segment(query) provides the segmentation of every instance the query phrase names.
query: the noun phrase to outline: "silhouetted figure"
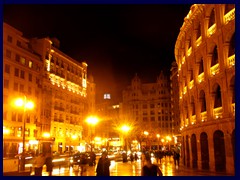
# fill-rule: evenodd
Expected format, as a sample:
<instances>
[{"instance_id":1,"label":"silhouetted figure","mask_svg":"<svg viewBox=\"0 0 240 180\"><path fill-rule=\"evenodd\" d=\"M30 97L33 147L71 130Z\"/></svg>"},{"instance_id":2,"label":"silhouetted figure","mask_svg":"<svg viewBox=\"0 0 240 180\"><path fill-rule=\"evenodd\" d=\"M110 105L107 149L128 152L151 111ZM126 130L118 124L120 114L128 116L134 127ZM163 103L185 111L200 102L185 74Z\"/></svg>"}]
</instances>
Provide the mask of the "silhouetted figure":
<instances>
[{"instance_id":1,"label":"silhouetted figure","mask_svg":"<svg viewBox=\"0 0 240 180\"><path fill-rule=\"evenodd\" d=\"M146 164L142 167L142 171L141 175L144 176L163 176L162 172L158 166L154 164L152 164L151 159L151 155L150 157L147 153L145 157Z\"/></svg>"},{"instance_id":2,"label":"silhouetted figure","mask_svg":"<svg viewBox=\"0 0 240 180\"><path fill-rule=\"evenodd\" d=\"M37 154L39 155L35 158L34 165L35 176L42 176L42 172L43 166L45 163L45 157L43 153L39 153L41 154Z\"/></svg>"},{"instance_id":3,"label":"silhouetted figure","mask_svg":"<svg viewBox=\"0 0 240 180\"><path fill-rule=\"evenodd\" d=\"M103 152L101 157L98 162L96 170L97 175L95 176L110 176L110 172L109 169L110 165L110 161L107 156L107 152Z\"/></svg>"}]
</instances>

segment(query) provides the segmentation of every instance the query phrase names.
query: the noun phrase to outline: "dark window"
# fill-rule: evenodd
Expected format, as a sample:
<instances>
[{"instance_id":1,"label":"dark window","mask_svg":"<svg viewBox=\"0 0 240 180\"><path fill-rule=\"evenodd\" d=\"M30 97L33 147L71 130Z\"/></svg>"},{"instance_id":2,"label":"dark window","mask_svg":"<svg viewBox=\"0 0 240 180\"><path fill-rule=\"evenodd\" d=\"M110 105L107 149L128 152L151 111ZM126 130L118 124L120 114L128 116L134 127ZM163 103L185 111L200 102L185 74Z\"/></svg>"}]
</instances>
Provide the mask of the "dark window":
<instances>
[{"instance_id":1,"label":"dark window","mask_svg":"<svg viewBox=\"0 0 240 180\"><path fill-rule=\"evenodd\" d=\"M11 74L10 73L10 65L6 64L5 65L5 73Z\"/></svg>"},{"instance_id":2,"label":"dark window","mask_svg":"<svg viewBox=\"0 0 240 180\"><path fill-rule=\"evenodd\" d=\"M8 42L12 43L12 37L10 36L8 36L7 39Z\"/></svg>"},{"instance_id":3,"label":"dark window","mask_svg":"<svg viewBox=\"0 0 240 180\"><path fill-rule=\"evenodd\" d=\"M8 88L7 89L9 88L9 80L5 79L4 80L4 88Z\"/></svg>"},{"instance_id":4,"label":"dark window","mask_svg":"<svg viewBox=\"0 0 240 180\"><path fill-rule=\"evenodd\" d=\"M25 73L22 69L21 71L20 76L23 80L25 77Z\"/></svg>"},{"instance_id":5,"label":"dark window","mask_svg":"<svg viewBox=\"0 0 240 180\"><path fill-rule=\"evenodd\" d=\"M19 77L19 69L15 68L15 72L14 73L16 77Z\"/></svg>"},{"instance_id":6,"label":"dark window","mask_svg":"<svg viewBox=\"0 0 240 180\"><path fill-rule=\"evenodd\" d=\"M6 50L6 57L10 58L11 60L11 51L10 50Z\"/></svg>"}]
</instances>

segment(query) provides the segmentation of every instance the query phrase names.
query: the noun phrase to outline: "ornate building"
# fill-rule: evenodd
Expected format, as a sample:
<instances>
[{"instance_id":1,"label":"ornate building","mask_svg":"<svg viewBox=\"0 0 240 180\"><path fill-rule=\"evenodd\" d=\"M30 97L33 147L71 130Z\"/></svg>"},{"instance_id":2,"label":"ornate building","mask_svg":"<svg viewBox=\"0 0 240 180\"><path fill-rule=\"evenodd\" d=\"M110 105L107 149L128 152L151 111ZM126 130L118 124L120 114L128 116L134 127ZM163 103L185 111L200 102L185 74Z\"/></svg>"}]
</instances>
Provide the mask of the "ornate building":
<instances>
[{"instance_id":1,"label":"ornate building","mask_svg":"<svg viewBox=\"0 0 240 180\"><path fill-rule=\"evenodd\" d=\"M175 45L175 57L178 65L179 83L179 100L181 125L182 145L182 161L185 166L195 168L221 172L225 172L234 174L235 154L235 5L231 4L196 4L191 6L189 13L185 18Z\"/></svg>"},{"instance_id":2,"label":"ornate building","mask_svg":"<svg viewBox=\"0 0 240 180\"><path fill-rule=\"evenodd\" d=\"M56 39L44 38L40 39L36 38L28 39L24 38L22 33L4 22L3 30L4 74L4 80L3 95L4 99L3 114L3 125L6 133L4 133L4 148L6 154L15 154L22 151L23 131L25 124L25 149L28 151L39 149L44 151L44 145L48 146L52 143L52 150L60 152L71 149L75 149L80 143L84 143L84 131L83 127L85 118L95 110L95 85L92 77L87 78L87 63L84 62L80 63L65 54L59 50L59 41ZM35 105L34 110L24 112L18 108L13 108L11 102L19 96L24 97L33 101Z\"/></svg>"},{"instance_id":3,"label":"ornate building","mask_svg":"<svg viewBox=\"0 0 240 180\"><path fill-rule=\"evenodd\" d=\"M161 72L155 83L142 83L140 79L136 74L132 80L131 85L124 89L123 94L123 99L122 110L122 114L137 122L141 127L142 131L153 131L149 132L149 136L154 142L151 143L151 145L155 144L156 146L157 142L156 134L160 134L161 137L170 136L174 135L173 129L173 125L171 117L171 107L170 84L170 80L168 76Z\"/></svg>"}]
</instances>

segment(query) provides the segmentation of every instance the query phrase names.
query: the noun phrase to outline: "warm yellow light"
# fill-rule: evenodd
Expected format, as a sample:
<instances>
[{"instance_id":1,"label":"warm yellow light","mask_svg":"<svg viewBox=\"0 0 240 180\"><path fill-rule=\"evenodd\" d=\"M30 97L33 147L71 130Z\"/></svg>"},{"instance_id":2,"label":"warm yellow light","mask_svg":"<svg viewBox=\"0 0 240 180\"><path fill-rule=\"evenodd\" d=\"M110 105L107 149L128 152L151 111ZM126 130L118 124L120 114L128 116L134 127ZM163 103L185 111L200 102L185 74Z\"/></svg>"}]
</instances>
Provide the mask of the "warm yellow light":
<instances>
[{"instance_id":1,"label":"warm yellow light","mask_svg":"<svg viewBox=\"0 0 240 180\"><path fill-rule=\"evenodd\" d=\"M146 136L150 134L146 131L144 131L144 135L146 135Z\"/></svg>"},{"instance_id":2,"label":"warm yellow light","mask_svg":"<svg viewBox=\"0 0 240 180\"><path fill-rule=\"evenodd\" d=\"M76 135L71 135L73 136L70 138L75 139L78 137Z\"/></svg>"},{"instance_id":3,"label":"warm yellow light","mask_svg":"<svg viewBox=\"0 0 240 180\"><path fill-rule=\"evenodd\" d=\"M94 116L89 116L91 117L88 117L86 121L87 121L88 124L90 124L94 125L98 123L98 118Z\"/></svg>"},{"instance_id":4,"label":"warm yellow light","mask_svg":"<svg viewBox=\"0 0 240 180\"><path fill-rule=\"evenodd\" d=\"M160 136L159 134L156 135L158 139Z\"/></svg>"},{"instance_id":5,"label":"warm yellow light","mask_svg":"<svg viewBox=\"0 0 240 180\"><path fill-rule=\"evenodd\" d=\"M43 137L47 138L50 137L50 133L45 132L45 133L42 134L42 138Z\"/></svg>"},{"instance_id":6,"label":"warm yellow light","mask_svg":"<svg viewBox=\"0 0 240 180\"><path fill-rule=\"evenodd\" d=\"M130 130L130 127L126 125L123 125L121 128L122 131L127 132Z\"/></svg>"},{"instance_id":7,"label":"warm yellow light","mask_svg":"<svg viewBox=\"0 0 240 180\"><path fill-rule=\"evenodd\" d=\"M3 134L10 134L10 130L5 127L3 127Z\"/></svg>"},{"instance_id":8,"label":"warm yellow light","mask_svg":"<svg viewBox=\"0 0 240 180\"><path fill-rule=\"evenodd\" d=\"M33 109L34 107L34 103L31 101L23 102L25 101L21 98L19 98L15 100L15 106L19 107L23 107L27 109Z\"/></svg>"}]
</instances>

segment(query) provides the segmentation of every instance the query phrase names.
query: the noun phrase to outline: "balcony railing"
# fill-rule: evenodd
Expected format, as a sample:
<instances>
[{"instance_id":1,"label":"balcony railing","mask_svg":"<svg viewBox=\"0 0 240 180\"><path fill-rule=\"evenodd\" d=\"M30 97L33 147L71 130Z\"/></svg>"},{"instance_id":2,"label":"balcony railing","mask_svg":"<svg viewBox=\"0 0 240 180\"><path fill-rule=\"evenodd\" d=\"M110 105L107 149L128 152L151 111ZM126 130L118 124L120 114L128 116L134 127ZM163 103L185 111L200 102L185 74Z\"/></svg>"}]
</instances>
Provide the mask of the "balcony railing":
<instances>
[{"instance_id":1,"label":"balcony railing","mask_svg":"<svg viewBox=\"0 0 240 180\"><path fill-rule=\"evenodd\" d=\"M210 68L212 76L213 75L214 75L218 73L219 73L220 68L219 67L219 63L216 64Z\"/></svg>"},{"instance_id":2,"label":"balcony railing","mask_svg":"<svg viewBox=\"0 0 240 180\"><path fill-rule=\"evenodd\" d=\"M231 67L235 65L235 54L229 57L228 58L229 67Z\"/></svg>"},{"instance_id":3,"label":"balcony railing","mask_svg":"<svg viewBox=\"0 0 240 180\"><path fill-rule=\"evenodd\" d=\"M196 115L193 115L191 118L191 123L192 125L196 124Z\"/></svg>"},{"instance_id":4,"label":"balcony railing","mask_svg":"<svg viewBox=\"0 0 240 180\"><path fill-rule=\"evenodd\" d=\"M218 108L214 108L214 117L215 119L222 118L222 115L223 111L222 107L216 107Z\"/></svg>"},{"instance_id":5,"label":"balcony railing","mask_svg":"<svg viewBox=\"0 0 240 180\"><path fill-rule=\"evenodd\" d=\"M202 36L201 36L195 41L197 42L195 42L197 47L200 46L201 42L202 44Z\"/></svg>"},{"instance_id":6,"label":"balcony railing","mask_svg":"<svg viewBox=\"0 0 240 180\"><path fill-rule=\"evenodd\" d=\"M201 120L202 122L206 121L207 117L207 112L205 111L201 113Z\"/></svg>"},{"instance_id":7,"label":"balcony railing","mask_svg":"<svg viewBox=\"0 0 240 180\"><path fill-rule=\"evenodd\" d=\"M202 72L202 73L198 75L198 81L200 84L203 80L204 82L204 72Z\"/></svg>"},{"instance_id":8,"label":"balcony railing","mask_svg":"<svg viewBox=\"0 0 240 180\"><path fill-rule=\"evenodd\" d=\"M234 117L235 115L235 103L233 103L232 106L232 110Z\"/></svg>"},{"instance_id":9,"label":"balcony railing","mask_svg":"<svg viewBox=\"0 0 240 180\"><path fill-rule=\"evenodd\" d=\"M233 9L226 14L224 15L225 23L226 24L230 21L235 19L235 8Z\"/></svg>"},{"instance_id":10,"label":"balcony railing","mask_svg":"<svg viewBox=\"0 0 240 180\"><path fill-rule=\"evenodd\" d=\"M183 90L183 94L186 94L187 90L187 86L185 86Z\"/></svg>"},{"instance_id":11,"label":"balcony railing","mask_svg":"<svg viewBox=\"0 0 240 180\"><path fill-rule=\"evenodd\" d=\"M208 31L208 37L215 33L216 31L216 24L214 24L208 29L207 33Z\"/></svg>"},{"instance_id":12,"label":"balcony railing","mask_svg":"<svg viewBox=\"0 0 240 180\"><path fill-rule=\"evenodd\" d=\"M191 80L189 84L189 87L191 90L194 85L194 80Z\"/></svg>"},{"instance_id":13,"label":"balcony railing","mask_svg":"<svg viewBox=\"0 0 240 180\"><path fill-rule=\"evenodd\" d=\"M190 56L192 52L192 48L191 46L188 50L187 54L189 55L187 56Z\"/></svg>"}]
</instances>

